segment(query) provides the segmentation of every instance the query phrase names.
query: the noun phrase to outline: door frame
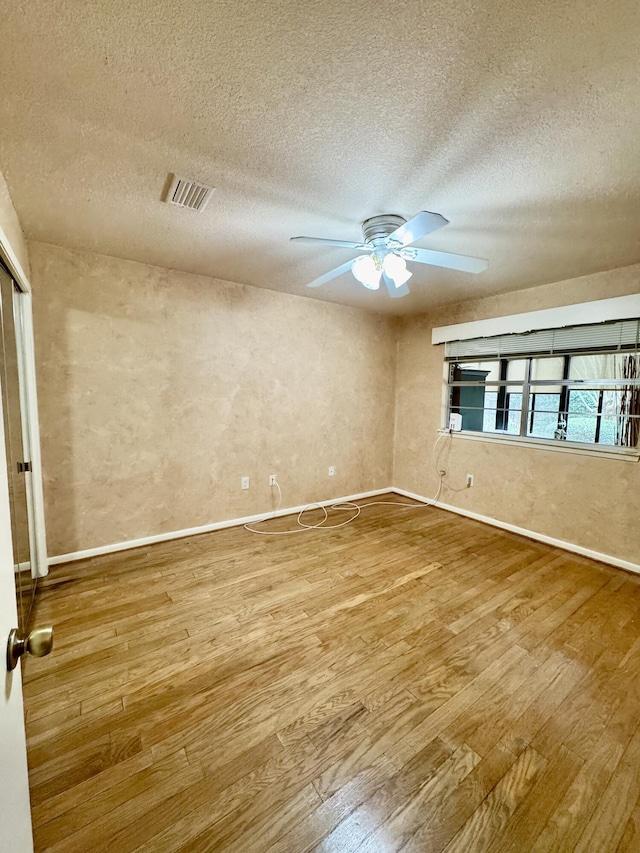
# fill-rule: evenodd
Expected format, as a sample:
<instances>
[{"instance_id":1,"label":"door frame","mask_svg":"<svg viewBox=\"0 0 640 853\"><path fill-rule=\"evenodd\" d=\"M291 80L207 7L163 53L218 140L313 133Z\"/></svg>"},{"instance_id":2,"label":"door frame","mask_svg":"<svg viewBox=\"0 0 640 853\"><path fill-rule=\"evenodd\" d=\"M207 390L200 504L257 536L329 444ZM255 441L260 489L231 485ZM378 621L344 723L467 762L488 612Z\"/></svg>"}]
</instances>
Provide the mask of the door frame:
<instances>
[{"instance_id":1,"label":"door frame","mask_svg":"<svg viewBox=\"0 0 640 853\"><path fill-rule=\"evenodd\" d=\"M17 347L19 383L22 414L23 445L25 456L31 463L32 470L24 475L32 480L27 491L30 555L33 578L44 577L48 574L48 562L44 505L44 499L37 397L35 352L32 307L32 293L29 280L4 231L0 225L0 257L13 279L17 288L14 292L13 308Z\"/></svg>"}]
</instances>

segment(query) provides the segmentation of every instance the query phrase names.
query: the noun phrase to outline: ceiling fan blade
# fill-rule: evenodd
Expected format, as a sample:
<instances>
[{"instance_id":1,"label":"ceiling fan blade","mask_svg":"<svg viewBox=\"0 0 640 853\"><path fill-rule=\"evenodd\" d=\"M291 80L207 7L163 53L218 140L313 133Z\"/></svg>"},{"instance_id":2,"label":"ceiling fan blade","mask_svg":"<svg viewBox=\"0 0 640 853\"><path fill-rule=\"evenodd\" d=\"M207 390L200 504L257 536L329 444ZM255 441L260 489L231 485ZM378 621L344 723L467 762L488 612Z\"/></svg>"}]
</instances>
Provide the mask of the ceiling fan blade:
<instances>
[{"instance_id":1,"label":"ceiling fan blade","mask_svg":"<svg viewBox=\"0 0 640 853\"><path fill-rule=\"evenodd\" d=\"M335 246L357 250L372 251L372 247L365 244L358 243L347 241L336 240L321 238L301 236L290 238L290 241L295 242L320 243L327 245Z\"/></svg>"},{"instance_id":2,"label":"ceiling fan blade","mask_svg":"<svg viewBox=\"0 0 640 853\"><path fill-rule=\"evenodd\" d=\"M406 283L397 288L394 283L383 271L383 278L388 291L391 298L399 298L408 295L410 292L408 285Z\"/></svg>"},{"instance_id":3,"label":"ceiling fan blade","mask_svg":"<svg viewBox=\"0 0 640 853\"><path fill-rule=\"evenodd\" d=\"M449 224L448 220L439 214L426 211L421 211L389 235L387 239L403 246L407 246L415 242L425 236Z\"/></svg>"},{"instance_id":4,"label":"ceiling fan blade","mask_svg":"<svg viewBox=\"0 0 640 853\"><path fill-rule=\"evenodd\" d=\"M484 259L438 251L419 248L412 248L402 255L406 260L456 270L473 273L479 273L485 270L488 266L488 261Z\"/></svg>"},{"instance_id":5,"label":"ceiling fan blade","mask_svg":"<svg viewBox=\"0 0 640 853\"><path fill-rule=\"evenodd\" d=\"M307 287L313 288L318 287L351 270L352 265L352 261L348 261L340 266L326 273L307 284Z\"/></svg>"}]
</instances>

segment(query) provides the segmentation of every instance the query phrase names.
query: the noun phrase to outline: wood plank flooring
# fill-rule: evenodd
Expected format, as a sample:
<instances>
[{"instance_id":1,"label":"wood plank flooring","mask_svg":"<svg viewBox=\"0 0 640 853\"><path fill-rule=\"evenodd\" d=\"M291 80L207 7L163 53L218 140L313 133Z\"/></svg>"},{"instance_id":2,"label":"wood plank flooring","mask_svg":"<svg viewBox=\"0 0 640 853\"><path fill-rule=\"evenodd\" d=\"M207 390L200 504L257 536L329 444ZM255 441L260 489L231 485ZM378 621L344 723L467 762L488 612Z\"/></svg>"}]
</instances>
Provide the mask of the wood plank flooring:
<instances>
[{"instance_id":1,"label":"wood plank flooring","mask_svg":"<svg viewBox=\"0 0 640 853\"><path fill-rule=\"evenodd\" d=\"M259 537L237 528L53 568L37 599L36 623L55 625L55 652L47 659L27 661L24 678L31 791L36 850L60 853L178 853L221 851L232 853L327 853L421 851L449 853L575 851L640 851L640 578L437 509L372 506L351 525L330 532L312 531L293 536ZM291 519L279 519L271 528L291 526Z\"/></svg>"}]
</instances>

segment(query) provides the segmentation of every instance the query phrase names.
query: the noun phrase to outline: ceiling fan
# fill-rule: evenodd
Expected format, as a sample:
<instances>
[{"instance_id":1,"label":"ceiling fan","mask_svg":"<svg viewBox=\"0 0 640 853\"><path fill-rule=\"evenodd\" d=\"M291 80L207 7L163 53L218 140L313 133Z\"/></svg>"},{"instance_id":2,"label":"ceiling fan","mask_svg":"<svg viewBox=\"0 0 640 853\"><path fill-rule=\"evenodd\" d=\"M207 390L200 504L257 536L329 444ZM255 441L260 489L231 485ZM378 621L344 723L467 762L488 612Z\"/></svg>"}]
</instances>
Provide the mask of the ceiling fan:
<instances>
[{"instance_id":1,"label":"ceiling fan","mask_svg":"<svg viewBox=\"0 0 640 853\"><path fill-rule=\"evenodd\" d=\"M365 252L353 260L339 266L310 282L307 286L314 289L351 270L356 279L370 290L378 290L382 278L391 297L396 298L409 294L407 282L413 273L407 269L406 261L428 264L466 272L479 273L487 268L488 260L414 247L410 245L431 233L449 224L448 220L439 214L426 211L422 211L407 221L401 216L389 214L372 217L363 222L363 243L302 236L290 238L293 242L313 242Z\"/></svg>"}]
</instances>

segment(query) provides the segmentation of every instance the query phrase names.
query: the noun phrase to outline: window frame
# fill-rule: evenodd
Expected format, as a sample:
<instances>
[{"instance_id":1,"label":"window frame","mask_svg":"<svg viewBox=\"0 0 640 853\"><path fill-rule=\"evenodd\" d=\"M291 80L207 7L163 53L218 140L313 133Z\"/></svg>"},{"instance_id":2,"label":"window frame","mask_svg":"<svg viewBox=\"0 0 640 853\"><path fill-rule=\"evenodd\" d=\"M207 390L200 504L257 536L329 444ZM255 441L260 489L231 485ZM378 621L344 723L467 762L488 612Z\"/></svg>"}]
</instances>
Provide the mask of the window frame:
<instances>
[{"instance_id":1,"label":"window frame","mask_svg":"<svg viewBox=\"0 0 640 853\"><path fill-rule=\"evenodd\" d=\"M568 352L511 353L507 356L497 357L473 355L445 360L445 381L447 388L445 414L445 425L449 424L449 415L462 407L459 398L455 402L456 390L466 387L498 387L498 396L496 404L496 431L472 430L460 430L457 434L468 438L586 453L640 461L640 443L634 447L600 442L604 394L607 388L617 389L622 385L640 386L640 379L600 379L596 380L570 379L571 358L585 355L636 354L640 357L640 350L603 348ZM568 430L569 418L577 413L570 411L571 390L590 390L598 392L597 411L593 414L596 424L593 442L569 440L556 438L538 437L530 434L535 413L536 388L543 388L547 386L561 387L558 407L557 428ZM555 358L564 358L562 379L531 380L533 359ZM453 378L455 369L464 369L464 364L473 364L475 369L480 369L483 363L499 362L499 378L491 380L457 380ZM509 387L516 387L522 395L519 433L510 433L497 425L501 415L501 424L508 423ZM526 360L527 364L524 379L506 380L509 361ZM500 400L504 403L501 409Z\"/></svg>"}]
</instances>

